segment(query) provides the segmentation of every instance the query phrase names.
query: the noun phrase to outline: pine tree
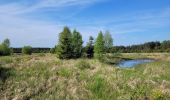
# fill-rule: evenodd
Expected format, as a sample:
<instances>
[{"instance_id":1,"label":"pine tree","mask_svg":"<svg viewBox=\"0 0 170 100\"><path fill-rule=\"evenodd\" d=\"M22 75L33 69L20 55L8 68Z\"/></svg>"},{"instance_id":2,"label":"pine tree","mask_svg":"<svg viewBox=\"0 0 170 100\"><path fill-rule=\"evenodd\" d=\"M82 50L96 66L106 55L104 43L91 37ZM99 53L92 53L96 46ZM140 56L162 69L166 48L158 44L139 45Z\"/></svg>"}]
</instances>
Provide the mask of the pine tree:
<instances>
[{"instance_id":1,"label":"pine tree","mask_svg":"<svg viewBox=\"0 0 170 100\"><path fill-rule=\"evenodd\" d=\"M78 58L81 57L82 53L82 43L83 45L82 35L78 32L75 30L74 29L72 36L72 42L73 52L73 56L74 58Z\"/></svg>"},{"instance_id":2,"label":"pine tree","mask_svg":"<svg viewBox=\"0 0 170 100\"><path fill-rule=\"evenodd\" d=\"M104 37L102 32L101 31L98 35L98 36L95 43L94 48L95 57L99 59L101 59L103 55L104 51Z\"/></svg>"},{"instance_id":3,"label":"pine tree","mask_svg":"<svg viewBox=\"0 0 170 100\"><path fill-rule=\"evenodd\" d=\"M86 54L88 58L92 58L94 54L94 41L93 43L94 39L91 35L89 38L89 42L87 43L86 50Z\"/></svg>"},{"instance_id":4,"label":"pine tree","mask_svg":"<svg viewBox=\"0 0 170 100\"><path fill-rule=\"evenodd\" d=\"M68 27L64 27L63 33L62 31L59 35L59 40L58 45L56 49L58 56L60 59L70 59L72 56L72 35Z\"/></svg>"},{"instance_id":5,"label":"pine tree","mask_svg":"<svg viewBox=\"0 0 170 100\"><path fill-rule=\"evenodd\" d=\"M111 35L109 31L106 31L105 35L104 33L104 40L105 52L107 52L107 53L111 51L111 49L113 46L113 40Z\"/></svg>"}]
</instances>

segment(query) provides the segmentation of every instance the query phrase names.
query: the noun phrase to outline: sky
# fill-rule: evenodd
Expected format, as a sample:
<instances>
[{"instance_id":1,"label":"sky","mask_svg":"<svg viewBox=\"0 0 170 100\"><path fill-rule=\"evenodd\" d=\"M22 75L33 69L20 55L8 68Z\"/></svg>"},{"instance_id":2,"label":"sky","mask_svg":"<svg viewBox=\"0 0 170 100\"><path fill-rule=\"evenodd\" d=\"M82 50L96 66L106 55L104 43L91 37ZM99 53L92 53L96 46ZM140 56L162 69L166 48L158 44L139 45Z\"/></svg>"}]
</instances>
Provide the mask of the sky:
<instances>
[{"instance_id":1,"label":"sky","mask_svg":"<svg viewBox=\"0 0 170 100\"><path fill-rule=\"evenodd\" d=\"M170 0L0 0L0 42L2 42L5 38L9 38L11 42L11 47L22 47L25 45L30 45L34 47L53 47L57 44L58 40L58 34L62 31L64 26L68 26L72 31L75 29L81 33L83 37L84 44L86 44L88 40L89 36L97 37L99 31L110 31L114 40L114 45L118 46L122 45L126 46L134 44L139 44L151 41L157 41L170 40Z\"/></svg>"}]
</instances>

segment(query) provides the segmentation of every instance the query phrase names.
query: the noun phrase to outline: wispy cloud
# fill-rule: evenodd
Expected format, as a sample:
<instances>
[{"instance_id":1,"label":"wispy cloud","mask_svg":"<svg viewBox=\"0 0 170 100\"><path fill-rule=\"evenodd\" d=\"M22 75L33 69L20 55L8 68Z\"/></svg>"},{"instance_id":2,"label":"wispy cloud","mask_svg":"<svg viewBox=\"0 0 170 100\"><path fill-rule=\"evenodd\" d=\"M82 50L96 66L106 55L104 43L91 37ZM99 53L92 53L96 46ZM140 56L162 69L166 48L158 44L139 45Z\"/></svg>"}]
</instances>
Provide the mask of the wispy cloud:
<instances>
[{"instance_id":1,"label":"wispy cloud","mask_svg":"<svg viewBox=\"0 0 170 100\"><path fill-rule=\"evenodd\" d=\"M88 26L94 27L95 25L96 29L98 27L104 26L101 28L105 30L109 30L116 33L113 34L129 33L134 32L139 32L146 31L152 29L167 27L170 27L170 8L164 8L166 9L156 10L146 11L136 12L114 16L111 16L103 20L104 19L92 18L88 20L90 21L84 20L80 20L78 21L81 23L75 24L75 23L71 25L80 26ZM77 19L73 20L76 21L79 19ZM92 22L94 23L91 23Z\"/></svg>"},{"instance_id":2,"label":"wispy cloud","mask_svg":"<svg viewBox=\"0 0 170 100\"><path fill-rule=\"evenodd\" d=\"M39 11L37 10L49 9L54 10L52 9L59 10L63 10L60 8L72 6L77 6L81 7L86 6L92 4L96 2L100 2L104 0L39 0L41 1L34 3L33 1L33 4L28 6L26 5L22 5L22 3L14 3L2 5L0 6L1 10L0 8L0 13L13 14L20 14L34 12Z\"/></svg>"},{"instance_id":3,"label":"wispy cloud","mask_svg":"<svg viewBox=\"0 0 170 100\"><path fill-rule=\"evenodd\" d=\"M44 47L49 46L51 47L55 45L57 41L58 34L62 29L64 25L65 27L65 23L59 20L56 20L58 21L54 23L49 21L29 19L23 16L26 16L33 12L38 12L42 11L46 9L52 10L56 9L55 10L56 13L70 6L74 6L85 7L97 2L102 1L100 0L39 0L39 2L34 3L34 2L30 5L28 6L23 4L19 2L13 3L9 3L1 5L0 6L0 40L2 40L5 38L10 38L12 42L12 46L17 46L17 47L25 45L29 45L36 46L34 47L40 46ZM75 15L75 13L74 11L70 13L70 17Z\"/></svg>"}]
</instances>

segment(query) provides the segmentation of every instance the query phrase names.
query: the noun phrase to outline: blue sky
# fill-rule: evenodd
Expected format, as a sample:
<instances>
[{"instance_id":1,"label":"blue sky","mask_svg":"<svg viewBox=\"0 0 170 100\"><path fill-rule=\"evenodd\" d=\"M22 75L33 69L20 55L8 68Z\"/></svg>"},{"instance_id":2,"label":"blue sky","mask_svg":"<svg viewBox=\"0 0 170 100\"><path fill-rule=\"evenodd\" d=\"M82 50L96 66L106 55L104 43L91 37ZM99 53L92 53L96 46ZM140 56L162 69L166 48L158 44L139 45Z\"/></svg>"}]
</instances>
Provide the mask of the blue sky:
<instances>
[{"instance_id":1,"label":"blue sky","mask_svg":"<svg viewBox=\"0 0 170 100\"><path fill-rule=\"evenodd\" d=\"M126 45L138 44L150 41L157 41L170 40L170 0L0 0L0 39L1 43L5 38L10 38L12 47L21 47L25 45L30 45L34 47L53 47L57 43L58 35L62 30L64 26L70 26L71 30L76 29L82 33L83 37L84 43L86 43L90 35L96 37L99 31L102 30L104 33L107 29L111 33L114 39L114 45Z\"/></svg>"}]
</instances>

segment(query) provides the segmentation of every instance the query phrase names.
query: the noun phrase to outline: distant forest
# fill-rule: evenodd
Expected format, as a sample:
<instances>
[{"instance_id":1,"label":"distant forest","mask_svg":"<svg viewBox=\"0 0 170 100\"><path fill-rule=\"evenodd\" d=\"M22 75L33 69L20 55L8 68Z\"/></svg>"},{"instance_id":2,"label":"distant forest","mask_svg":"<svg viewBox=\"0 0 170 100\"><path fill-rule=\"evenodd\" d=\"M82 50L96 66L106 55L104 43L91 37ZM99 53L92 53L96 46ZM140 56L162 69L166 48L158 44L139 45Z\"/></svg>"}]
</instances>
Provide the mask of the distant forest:
<instances>
[{"instance_id":1,"label":"distant forest","mask_svg":"<svg viewBox=\"0 0 170 100\"><path fill-rule=\"evenodd\" d=\"M157 41L155 42L149 42L142 44L127 46L116 46L112 47L111 52L112 53L116 52L123 53L144 53L159 52L170 52L170 40L166 40L162 42ZM50 52L50 49L52 48L32 48L32 52L35 53L46 53ZM16 53L20 53L22 52L22 48L13 48L13 52Z\"/></svg>"},{"instance_id":2,"label":"distant forest","mask_svg":"<svg viewBox=\"0 0 170 100\"><path fill-rule=\"evenodd\" d=\"M162 42L157 41L155 42L147 42L143 44L136 45L126 46L116 46L112 48L112 52L128 53L145 53L160 52L170 52L170 40L166 40Z\"/></svg>"}]
</instances>

